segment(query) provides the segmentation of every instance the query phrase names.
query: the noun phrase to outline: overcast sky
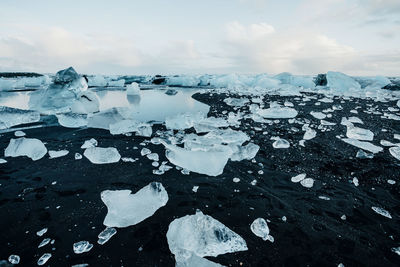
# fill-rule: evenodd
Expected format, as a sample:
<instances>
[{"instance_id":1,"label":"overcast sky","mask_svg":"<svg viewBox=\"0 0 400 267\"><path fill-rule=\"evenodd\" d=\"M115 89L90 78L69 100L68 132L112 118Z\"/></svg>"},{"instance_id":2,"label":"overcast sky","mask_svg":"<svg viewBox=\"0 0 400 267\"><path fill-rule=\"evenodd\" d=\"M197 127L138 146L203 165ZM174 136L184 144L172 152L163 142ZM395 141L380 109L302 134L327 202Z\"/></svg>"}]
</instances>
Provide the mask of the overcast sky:
<instances>
[{"instance_id":1,"label":"overcast sky","mask_svg":"<svg viewBox=\"0 0 400 267\"><path fill-rule=\"evenodd\" d=\"M0 71L20 71L53 72L72 65L81 73L102 74L138 74L235 73L267 73L274 74L286 71L296 74L314 74L334 70L354 75L387 75L400 76L400 0L209 0L194 1L188 0L155 0L139 1L117 0L70 0L66 1L44 0L0 0Z\"/></svg>"}]
</instances>

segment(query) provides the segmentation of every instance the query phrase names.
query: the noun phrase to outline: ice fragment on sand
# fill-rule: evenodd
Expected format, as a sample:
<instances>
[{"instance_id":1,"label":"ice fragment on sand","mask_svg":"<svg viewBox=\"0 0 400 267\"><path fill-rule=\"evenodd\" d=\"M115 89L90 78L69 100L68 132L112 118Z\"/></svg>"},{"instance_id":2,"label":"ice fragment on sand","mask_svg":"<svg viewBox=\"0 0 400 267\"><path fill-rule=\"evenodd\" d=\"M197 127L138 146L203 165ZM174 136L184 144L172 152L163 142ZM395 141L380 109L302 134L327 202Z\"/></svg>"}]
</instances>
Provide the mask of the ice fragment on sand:
<instances>
[{"instance_id":1,"label":"ice fragment on sand","mask_svg":"<svg viewBox=\"0 0 400 267\"><path fill-rule=\"evenodd\" d=\"M306 175L307 174L303 173L301 174L300 174L291 178L291 181L295 183L297 183L305 179Z\"/></svg>"},{"instance_id":2,"label":"ice fragment on sand","mask_svg":"<svg viewBox=\"0 0 400 267\"><path fill-rule=\"evenodd\" d=\"M133 195L131 190L106 190L101 193L101 198L107 207L108 211L103 223L105 226L112 227L127 227L138 223L153 215L158 209L166 205L168 199L168 195L161 183L153 182L138 191L138 192Z\"/></svg>"},{"instance_id":3,"label":"ice fragment on sand","mask_svg":"<svg viewBox=\"0 0 400 267\"><path fill-rule=\"evenodd\" d=\"M87 148L84 152L84 156L89 159L92 163L97 164L103 164L114 163L119 161L121 157L117 149L112 147L103 148L101 147L89 147L91 148Z\"/></svg>"},{"instance_id":4,"label":"ice fragment on sand","mask_svg":"<svg viewBox=\"0 0 400 267\"><path fill-rule=\"evenodd\" d=\"M277 138L277 140L271 145L275 148L288 148L290 147L290 143L286 140L285 139Z\"/></svg>"},{"instance_id":5,"label":"ice fragment on sand","mask_svg":"<svg viewBox=\"0 0 400 267\"><path fill-rule=\"evenodd\" d=\"M303 124L302 130L305 131L303 138L305 140L310 140L314 138L315 137L316 137L317 132L313 129L308 126L310 125L305 124L304 126Z\"/></svg>"},{"instance_id":6,"label":"ice fragment on sand","mask_svg":"<svg viewBox=\"0 0 400 267\"><path fill-rule=\"evenodd\" d=\"M199 186L193 186L192 191L196 193L197 193Z\"/></svg>"},{"instance_id":7,"label":"ice fragment on sand","mask_svg":"<svg viewBox=\"0 0 400 267\"><path fill-rule=\"evenodd\" d=\"M30 158L35 161L41 159L47 152L47 150L43 143L40 141L41 140L22 137L22 138L15 139L11 139L9 144L5 150L5 157L11 157L26 156Z\"/></svg>"},{"instance_id":8,"label":"ice fragment on sand","mask_svg":"<svg viewBox=\"0 0 400 267\"><path fill-rule=\"evenodd\" d=\"M98 244L102 245L106 243L111 237L117 233L117 230L114 228L110 227L106 227L98 236Z\"/></svg>"},{"instance_id":9,"label":"ice fragment on sand","mask_svg":"<svg viewBox=\"0 0 400 267\"><path fill-rule=\"evenodd\" d=\"M8 257L8 261L12 264L17 265L15 264L19 264L20 260L20 256L16 255L11 255Z\"/></svg>"},{"instance_id":10,"label":"ice fragment on sand","mask_svg":"<svg viewBox=\"0 0 400 267\"><path fill-rule=\"evenodd\" d=\"M400 147L396 146L397 147L393 147L389 148L389 151L392 156L399 160L400 160Z\"/></svg>"},{"instance_id":11,"label":"ice fragment on sand","mask_svg":"<svg viewBox=\"0 0 400 267\"><path fill-rule=\"evenodd\" d=\"M0 129L6 129L16 125L32 123L37 122L40 120L40 115L38 112L34 111L25 110L8 107L0 106Z\"/></svg>"},{"instance_id":12,"label":"ice fragment on sand","mask_svg":"<svg viewBox=\"0 0 400 267\"><path fill-rule=\"evenodd\" d=\"M304 187L309 188L313 187L314 181L314 179L310 178L307 178L303 179L301 182L300 180L300 184Z\"/></svg>"},{"instance_id":13,"label":"ice fragment on sand","mask_svg":"<svg viewBox=\"0 0 400 267\"><path fill-rule=\"evenodd\" d=\"M73 244L73 250L75 254L81 254L89 251L93 248L93 244L91 244L87 241L80 241L78 242Z\"/></svg>"},{"instance_id":14,"label":"ice fragment on sand","mask_svg":"<svg viewBox=\"0 0 400 267\"><path fill-rule=\"evenodd\" d=\"M359 186L359 182L358 178L354 177L352 181L353 183L356 187Z\"/></svg>"},{"instance_id":15,"label":"ice fragment on sand","mask_svg":"<svg viewBox=\"0 0 400 267\"><path fill-rule=\"evenodd\" d=\"M70 152L67 150L62 150L58 151L50 150L48 152L51 159L56 158L62 157L67 155Z\"/></svg>"},{"instance_id":16,"label":"ice fragment on sand","mask_svg":"<svg viewBox=\"0 0 400 267\"><path fill-rule=\"evenodd\" d=\"M386 210L382 208L378 207L371 207L373 211L374 211L378 214L388 218L391 219L392 219L392 217L390 213Z\"/></svg>"},{"instance_id":17,"label":"ice fragment on sand","mask_svg":"<svg viewBox=\"0 0 400 267\"><path fill-rule=\"evenodd\" d=\"M15 131L14 134L16 137L22 137L26 135L23 131L17 130L19 131Z\"/></svg>"},{"instance_id":18,"label":"ice fragment on sand","mask_svg":"<svg viewBox=\"0 0 400 267\"><path fill-rule=\"evenodd\" d=\"M51 258L52 254L48 253L44 253L39 259L37 262L37 264L41 266L42 265L43 265Z\"/></svg>"},{"instance_id":19,"label":"ice fragment on sand","mask_svg":"<svg viewBox=\"0 0 400 267\"><path fill-rule=\"evenodd\" d=\"M82 155L79 153L75 153L75 160L79 160L82 159Z\"/></svg>"},{"instance_id":20,"label":"ice fragment on sand","mask_svg":"<svg viewBox=\"0 0 400 267\"><path fill-rule=\"evenodd\" d=\"M0 159L0 164L8 163L7 162L7 161L3 159Z\"/></svg>"},{"instance_id":21,"label":"ice fragment on sand","mask_svg":"<svg viewBox=\"0 0 400 267\"><path fill-rule=\"evenodd\" d=\"M86 140L82 146L80 147L83 149L89 148L92 147L96 147L98 144L97 140L93 138L89 139L91 140Z\"/></svg>"},{"instance_id":22,"label":"ice fragment on sand","mask_svg":"<svg viewBox=\"0 0 400 267\"><path fill-rule=\"evenodd\" d=\"M326 114L325 114L321 112L317 112L311 111L310 114L315 118L321 120L326 118L327 117Z\"/></svg>"},{"instance_id":23,"label":"ice fragment on sand","mask_svg":"<svg viewBox=\"0 0 400 267\"><path fill-rule=\"evenodd\" d=\"M380 152L384 149L383 148L372 144L372 143L360 141L355 139L345 138L341 139L341 140L349 144L357 147L375 154L376 153Z\"/></svg>"},{"instance_id":24,"label":"ice fragment on sand","mask_svg":"<svg viewBox=\"0 0 400 267\"><path fill-rule=\"evenodd\" d=\"M46 233L48 229L47 228L43 228L43 229L39 231L36 233L38 236L42 236Z\"/></svg>"},{"instance_id":25,"label":"ice fragment on sand","mask_svg":"<svg viewBox=\"0 0 400 267\"><path fill-rule=\"evenodd\" d=\"M39 244L38 248L40 248L50 243L51 239L50 238L46 238Z\"/></svg>"},{"instance_id":26,"label":"ice fragment on sand","mask_svg":"<svg viewBox=\"0 0 400 267\"><path fill-rule=\"evenodd\" d=\"M361 149L359 149L356 155L357 158L364 159L368 159L366 158L370 159L374 157L374 154L372 153L368 153L364 151Z\"/></svg>"},{"instance_id":27,"label":"ice fragment on sand","mask_svg":"<svg viewBox=\"0 0 400 267\"><path fill-rule=\"evenodd\" d=\"M292 118L297 117L298 113L295 109L287 107L283 107L278 105L271 105L271 107L267 109L258 109L257 114L264 118L271 119L281 119Z\"/></svg>"},{"instance_id":28,"label":"ice fragment on sand","mask_svg":"<svg viewBox=\"0 0 400 267\"><path fill-rule=\"evenodd\" d=\"M234 179L233 177L233 182L237 183L240 182L240 179L236 177Z\"/></svg>"},{"instance_id":29,"label":"ice fragment on sand","mask_svg":"<svg viewBox=\"0 0 400 267\"><path fill-rule=\"evenodd\" d=\"M347 125L347 130L346 135L348 138L367 141L372 141L374 136L374 133L371 131L370 130L357 127L356 127L351 123Z\"/></svg>"},{"instance_id":30,"label":"ice fragment on sand","mask_svg":"<svg viewBox=\"0 0 400 267\"><path fill-rule=\"evenodd\" d=\"M244 239L221 223L210 216L204 214L198 210L195 215L189 215L176 219L170 223L167 234L167 239L170 251L174 254L178 266L188 266L184 264L190 260L193 255L197 257L213 256L214 257L222 254L240 251L245 251L248 249Z\"/></svg>"},{"instance_id":31,"label":"ice fragment on sand","mask_svg":"<svg viewBox=\"0 0 400 267\"><path fill-rule=\"evenodd\" d=\"M269 240L270 242L274 242L274 238L270 235L269 234L269 228L265 219L261 218L258 218L254 220L250 227L252 232L257 236L262 238L264 241Z\"/></svg>"}]
</instances>

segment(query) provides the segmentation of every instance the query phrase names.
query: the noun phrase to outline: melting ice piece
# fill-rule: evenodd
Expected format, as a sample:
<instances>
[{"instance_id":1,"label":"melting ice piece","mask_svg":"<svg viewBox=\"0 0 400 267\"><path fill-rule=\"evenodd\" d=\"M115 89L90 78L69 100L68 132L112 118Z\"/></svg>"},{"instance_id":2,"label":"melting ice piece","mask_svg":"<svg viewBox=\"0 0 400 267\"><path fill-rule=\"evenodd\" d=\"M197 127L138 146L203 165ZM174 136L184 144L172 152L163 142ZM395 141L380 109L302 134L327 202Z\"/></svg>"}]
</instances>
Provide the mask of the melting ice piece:
<instances>
[{"instance_id":1,"label":"melting ice piece","mask_svg":"<svg viewBox=\"0 0 400 267\"><path fill-rule=\"evenodd\" d=\"M170 162L178 166L186 169L191 171L212 176L217 176L223 173L224 168L228 160L232 156L232 151L229 147L221 145L216 145L211 149L205 151L203 150L190 150L166 143L167 142L163 141L162 142L166 149L166 156Z\"/></svg>"},{"instance_id":2,"label":"melting ice piece","mask_svg":"<svg viewBox=\"0 0 400 267\"><path fill-rule=\"evenodd\" d=\"M329 71L326 76L327 81L327 85L332 91L347 92L353 90L357 90L361 89L361 87L359 83L352 78L342 73Z\"/></svg>"},{"instance_id":3,"label":"melting ice piece","mask_svg":"<svg viewBox=\"0 0 400 267\"><path fill-rule=\"evenodd\" d=\"M40 119L40 115L38 112L19 109L1 106L0 107L0 129L6 129L17 125L38 122Z\"/></svg>"},{"instance_id":4,"label":"melting ice piece","mask_svg":"<svg viewBox=\"0 0 400 267\"><path fill-rule=\"evenodd\" d=\"M390 250L400 256L400 247L394 247Z\"/></svg>"},{"instance_id":5,"label":"melting ice piece","mask_svg":"<svg viewBox=\"0 0 400 267\"><path fill-rule=\"evenodd\" d=\"M399 160L400 160L400 147L396 146L397 147L393 147L389 148L389 151L392 156Z\"/></svg>"},{"instance_id":6,"label":"melting ice piece","mask_svg":"<svg viewBox=\"0 0 400 267\"><path fill-rule=\"evenodd\" d=\"M257 236L262 238L264 241L269 240L270 242L274 242L274 238L270 235L269 234L269 228L265 219L261 218L258 218L254 220L250 227L251 231Z\"/></svg>"},{"instance_id":7,"label":"melting ice piece","mask_svg":"<svg viewBox=\"0 0 400 267\"><path fill-rule=\"evenodd\" d=\"M71 107L71 111L74 113L83 114L87 114L97 112L99 111L99 106L100 104L96 94L94 92L90 91L84 91L86 92L81 92L77 93L76 97L77 98L73 100Z\"/></svg>"},{"instance_id":8,"label":"melting ice piece","mask_svg":"<svg viewBox=\"0 0 400 267\"><path fill-rule=\"evenodd\" d=\"M97 128L109 130L111 124L113 124L122 120L124 120L124 117L120 114L119 109L115 108L110 109L106 110L93 114L89 114L88 117L88 127L93 128Z\"/></svg>"},{"instance_id":9,"label":"melting ice piece","mask_svg":"<svg viewBox=\"0 0 400 267\"><path fill-rule=\"evenodd\" d=\"M140 91L139 84L135 82L132 82L132 83L126 86L126 89L127 95L139 95L140 93Z\"/></svg>"},{"instance_id":10,"label":"melting ice piece","mask_svg":"<svg viewBox=\"0 0 400 267\"><path fill-rule=\"evenodd\" d=\"M44 253L39 259L37 262L37 264L41 266L42 265L43 265L51 258L52 254L48 253Z\"/></svg>"},{"instance_id":11,"label":"melting ice piece","mask_svg":"<svg viewBox=\"0 0 400 267\"><path fill-rule=\"evenodd\" d=\"M290 147L290 143L286 140L285 139L277 138L277 140L271 145L275 148L288 148Z\"/></svg>"},{"instance_id":12,"label":"melting ice piece","mask_svg":"<svg viewBox=\"0 0 400 267\"><path fill-rule=\"evenodd\" d=\"M347 130L346 135L348 138L367 141L372 141L374 136L374 133L371 131L370 130L357 127L356 127L352 124L348 124L347 126Z\"/></svg>"},{"instance_id":13,"label":"melting ice piece","mask_svg":"<svg viewBox=\"0 0 400 267\"><path fill-rule=\"evenodd\" d=\"M50 150L48 152L51 159L56 158L62 157L67 155L70 152L67 150L62 150L58 151Z\"/></svg>"},{"instance_id":14,"label":"melting ice piece","mask_svg":"<svg viewBox=\"0 0 400 267\"><path fill-rule=\"evenodd\" d=\"M258 109L257 114L264 118L273 119L281 119L292 118L297 117L298 113L295 109L287 107L283 107L278 105L271 105L271 107L267 109Z\"/></svg>"},{"instance_id":15,"label":"melting ice piece","mask_svg":"<svg viewBox=\"0 0 400 267\"><path fill-rule=\"evenodd\" d=\"M392 217L390 213L386 210L382 208L378 207L371 207L373 211L374 211L378 214L388 218L391 219L392 219Z\"/></svg>"},{"instance_id":16,"label":"melting ice piece","mask_svg":"<svg viewBox=\"0 0 400 267\"><path fill-rule=\"evenodd\" d=\"M87 252L88 252L93 248L93 244L92 244L87 241L80 241L78 242L73 244L73 250L75 254L81 254Z\"/></svg>"},{"instance_id":17,"label":"melting ice piece","mask_svg":"<svg viewBox=\"0 0 400 267\"><path fill-rule=\"evenodd\" d=\"M84 156L89 159L92 163L97 164L102 164L115 163L119 161L121 157L117 149L112 147L103 148L101 147L89 147L91 148L87 148L84 152Z\"/></svg>"},{"instance_id":18,"label":"melting ice piece","mask_svg":"<svg viewBox=\"0 0 400 267\"><path fill-rule=\"evenodd\" d=\"M138 131L139 124L141 124L137 121L133 120L122 120L117 122L109 125L110 129L109 129L111 134L114 135L127 133L134 132Z\"/></svg>"},{"instance_id":19,"label":"melting ice piece","mask_svg":"<svg viewBox=\"0 0 400 267\"><path fill-rule=\"evenodd\" d=\"M321 120L326 118L327 116L327 115L321 112L317 112L311 111L310 114L315 118Z\"/></svg>"},{"instance_id":20,"label":"melting ice piece","mask_svg":"<svg viewBox=\"0 0 400 267\"><path fill-rule=\"evenodd\" d=\"M16 137L22 137L26 135L23 131L17 130L19 131L15 131L14 134Z\"/></svg>"},{"instance_id":21,"label":"melting ice piece","mask_svg":"<svg viewBox=\"0 0 400 267\"><path fill-rule=\"evenodd\" d=\"M51 239L49 238L45 238L38 246L38 248L40 248L50 243Z\"/></svg>"},{"instance_id":22,"label":"melting ice piece","mask_svg":"<svg viewBox=\"0 0 400 267\"><path fill-rule=\"evenodd\" d=\"M61 114L56 114L56 116L60 125L67 128L78 128L83 127L87 125L87 117L88 116L79 114L73 113L65 113Z\"/></svg>"},{"instance_id":23,"label":"melting ice piece","mask_svg":"<svg viewBox=\"0 0 400 267\"><path fill-rule=\"evenodd\" d=\"M176 114L178 115L166 117L165 124L167 129L181 130L188 129L194 126L195 123L200 121L204 119L206 115L206 114L202 112L199 112L195 113L190 113Z\"/></svg>"},{"instance_id":24,"label":"melting ice piece","mask_svg":"<svg viewBox=\"0 0 400 267\"><path fill-rule=\"evenodd\" d=\"M376 153L380 152L384 149L383 148L372 144L372 143L360 141L355 139L345 138L341 139L341 140L349 144L357 147L375 154Z\"/></svg>"},{"instance_id":25,"label":"melting ice piece","mask_svg":"<svg viewBox=\"0 0 400 267\"><path fill-rule=\"evenodd\" d=\"M306 175L307 174L303 173L301 174L300 174L291 178L291 181L295 183L297 183L305 179Z\"/></svg>"},{"instance_id":26,"label":"melting ice piece","mask_svg":"<svg viewBox=\"0 0 400 267\"><path fill-rule=\"evenodd\" d=\"M221 223L210 216L204 214L198 210L195 215L189 215L176 219L170 223L167 234L167 239L170 251L174 254L178 266L188 266L184 264L191 259L192 255L199 257L211 256L215 257L222 254L248 250L247 245L244 239Z\"/></svg>"},{"instance_id":27,"label":"melting ice piece","mask_svg":"<svg viewBox=\"0 0 400 267\"><path fill-rule=\"evenodd\" d=\"M36 233L38 236L42 236L47 232L48 228L43 228L43 229L39 231Z\"/></svg>"},{"instance_id":28,"label":"melting ice piece","mask_svg":"<svg viewBox=\"0 0 400 267\"><path fill-rule=\"evenodd\" d=\"M356 155L357 158L364 159L368 158L370 159L374 157L374 154L372 153L368 153L364 151L362 149L358 150L358 151Z\"/></svg>"},{"instance_id":29,"label":"melting ice piece","mask_svg":"<svg viewBox=\"0 0 400 267\"><path fill-rule=\"evenodd\" d=\"M10 255L8 259L8 261L12 264L17 265L15 264L19 264L20 260L20 256L16 255Z\"/></svg>"},{"instance_id":30,"label":"melting ice piece","mask_svg":"<svg viewBox=\"0 0 400 267\"><path fill-rule=\"evenodd\" d=\"M300 184L304 187L309 188L313 187L314 181L314 179L310 178L306 178L302 180L301 179Z\"/></svg>"},{"instance_id":31,"label":"melting ice piece","mask_svg":"<svg viewBox=\"0 0 400 267\"><path fill-rule=\"evenodd\" d=\"M248 145L242 146L238 146L238 151L236 151L233 155L232 153L231 160L234 161L240 161L246 159L246 160L250 160L254 158L258 152L260 148L258 145L251 143L246 144Z\"/></svg>"},{"instance_id":32,"label":"melting ice piece","mask_svg":"<svg viewBox=\"0 0 400 267\"><path fill-rule=\"evenodd\" d=\"M0 164L8 163L7 162L7 161L3 159L0 159Z\"/></svg>"},{"instance_id":33,"label":"melting ice piece","mask_svg":"<svg viewBox=\"0 0 400 267\"><path fill-rule=\"evenodd\" d=\"M101 232L98 236L98 244L102 245L106 243L111 237L117 233L117 230L114 228L110 227L106 227L106 229Z\"/></svg>"},{"instance_id":34,"label":"melting ice piece","mask_svg":"<svg viewBox=\"0 0 400 267\"><path fill-rule=\"evenodd\" d=\"M43 143L40 141L41 140L22 137L22 138L15 139L11 139L9 144L5 150L5 157L11 157L26 156L30 158L35 161L41 159L47 152L47 150Z\"/></svg>"},{"instance_id":35,"label":"melting ice piece","mask_svg":"<svg viewBox=\"0 0 400 267\"><path fill-rule=\"evenodd\" d=\"M91 140L86 140L82 146L80 147L83 149L89 148L92 147L96 147L98 144L97 140L93 138L89 139Z\"/></svg>"},{"instance_id":36,"label":"melting ice piece","mask_svg":"<svg viewBox=\"0 0 400 267\"><path fill-rule=\"evenodd\" d=\"M151 216L160 208L166 205L168 198L167 192L161 183L153 182L138 191L138 192L133 195L131 190L116 190L114 191L108 190L101 192L101 198L107 207L108 211L103 223L105 226L122 228L137 224Z\"/></svg>"},{"instance_id":37,"label":"melting ice piece","mask_svg":"<svg viewBox=\"0 0 400 267\"><path fill-rule=\"evenodd\" d=\"M303 138L305 140L310 140L314 138L315 137L316 137L317 132L313 129L308 126L310 125L305 124L304 126L303 124L302 130L305 131Z\"/></svg>"}]
</instances>

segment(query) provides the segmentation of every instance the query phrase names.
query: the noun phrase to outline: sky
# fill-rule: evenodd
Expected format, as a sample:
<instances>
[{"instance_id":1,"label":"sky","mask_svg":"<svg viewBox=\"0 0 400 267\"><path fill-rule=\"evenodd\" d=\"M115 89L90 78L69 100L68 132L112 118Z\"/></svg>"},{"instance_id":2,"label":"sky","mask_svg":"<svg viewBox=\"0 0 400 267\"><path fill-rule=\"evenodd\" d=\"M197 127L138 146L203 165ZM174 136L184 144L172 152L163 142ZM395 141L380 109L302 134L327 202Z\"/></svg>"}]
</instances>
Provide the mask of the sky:
<instances>
[{"instance_id":1,"label":"sky","mask_svg":"<svg viewBox=\"0 0 400 267\"><path fill-rule=\"evenodd\" d=\"M46 73L54 73L61 69L72 66L80 73L93 74L129 74L133 75L152 74L184 74L261 73L275 74L285 72L310 75L330 71L339 71L352 75L375 75L400 76L400 0L208 0L197 1L187 0L155 0L139 1L117 0L70 0L66 1L52 0L0 0L0 71L30 71Z\"/></svg>"}]
</instances>

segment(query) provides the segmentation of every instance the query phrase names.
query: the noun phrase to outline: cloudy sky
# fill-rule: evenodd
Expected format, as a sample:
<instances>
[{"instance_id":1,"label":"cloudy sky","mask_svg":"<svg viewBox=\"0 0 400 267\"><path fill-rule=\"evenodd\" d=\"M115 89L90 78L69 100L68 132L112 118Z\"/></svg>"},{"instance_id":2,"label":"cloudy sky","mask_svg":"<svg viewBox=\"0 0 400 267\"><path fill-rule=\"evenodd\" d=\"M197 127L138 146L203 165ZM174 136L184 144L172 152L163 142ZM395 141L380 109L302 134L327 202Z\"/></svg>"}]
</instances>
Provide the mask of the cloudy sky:
<instances>
[{"instance_id":1,"label":"cloudy sky","mask_svg":"<svg viewBox=\"0 0 400 267\"><path fill-rule=\"evenodd\" d=\"M286 71L296 74L314 74L334 70L354 75L400 75L400 0L203 0L199 1L185 0L156 0L140 1L118 0L71 0L65 1L43 0L0 0L0 71L22 71L53 72L71 65L81 73L104 74L162 74L213 73L278 73Z\"/></svg>"}]
</instances>

